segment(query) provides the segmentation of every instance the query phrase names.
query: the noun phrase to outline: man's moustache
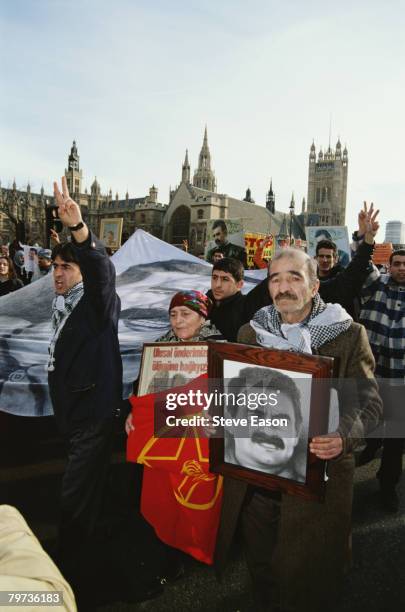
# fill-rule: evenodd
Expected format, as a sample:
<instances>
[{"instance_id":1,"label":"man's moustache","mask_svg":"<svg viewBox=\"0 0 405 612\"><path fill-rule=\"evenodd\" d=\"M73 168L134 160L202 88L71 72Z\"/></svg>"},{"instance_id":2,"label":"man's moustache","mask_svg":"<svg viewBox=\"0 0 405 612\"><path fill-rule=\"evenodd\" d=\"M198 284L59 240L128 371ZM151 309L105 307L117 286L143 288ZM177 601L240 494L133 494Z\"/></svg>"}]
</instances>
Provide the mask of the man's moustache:
<instances>
[{"instance_id":1,"label":"man's moustache","mask_svg":"<svg viewBox=\"0 0 405 612\"><path fill-rule=\"evenodd\" d=\"M252 442L260 444L269 444L274 446L280 449L284 449L285 445L283 439L277 436L269 436L263 432L259 431L258 432L254 432L251 438Z\"/></svg>"},{"instance_id":2,"label":"man's moustache","mask_svg":"<svg viewBox=\"0 0 405 612\"><path fill-rule=\"evenodd\" d=\"M296 300L297 298L295 295L289 292L284 292L286 293L280 293L276 296L274 301L278 301L279 299L283 299L287 298L289 299Z\"/></svg>"}]
</instances>

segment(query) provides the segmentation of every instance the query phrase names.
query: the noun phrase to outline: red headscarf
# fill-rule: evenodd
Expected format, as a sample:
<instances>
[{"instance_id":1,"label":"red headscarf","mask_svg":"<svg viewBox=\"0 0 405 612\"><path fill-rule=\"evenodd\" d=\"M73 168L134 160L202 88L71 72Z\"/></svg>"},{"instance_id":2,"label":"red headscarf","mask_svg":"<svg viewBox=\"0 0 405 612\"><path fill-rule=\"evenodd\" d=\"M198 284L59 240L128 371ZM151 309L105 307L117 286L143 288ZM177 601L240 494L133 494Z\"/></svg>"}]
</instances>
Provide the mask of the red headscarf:
<instances>
[{"instance_id":1,"label":"red headscarf","mask_svg":"<svg viewBox=\"0 0 405 612\"><path fill-rule=\"evenodd\" d=\"M169 311L170 314L171 309L177 306L185 306L206 318L208 318L212 306L212 302L206 295L201 292L193 290L189 290L185 291L180 291L175 294L170 302Z\"/></svg>"}]
</instances>

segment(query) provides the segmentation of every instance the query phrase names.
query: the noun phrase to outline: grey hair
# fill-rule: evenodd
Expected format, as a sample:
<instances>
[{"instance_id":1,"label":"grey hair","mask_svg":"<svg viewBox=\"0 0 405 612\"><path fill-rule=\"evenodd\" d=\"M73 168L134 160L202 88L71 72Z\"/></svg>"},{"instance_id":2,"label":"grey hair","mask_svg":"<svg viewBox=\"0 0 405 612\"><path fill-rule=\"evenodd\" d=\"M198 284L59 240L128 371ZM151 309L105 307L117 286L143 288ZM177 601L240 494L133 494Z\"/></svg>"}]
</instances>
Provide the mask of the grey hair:
<instances>
[{"instance_id":1,"label":"grey hair","mask_svg":"<svg viewBox=\"0 0 405 612\"><path fill-rule=\"evenodd\" d=\"M271 264L274 262L283 258L293 258L300 254L306 267L311 287L315 285L318 279L317 272L317 265L316 261L303 251L300 249L292 247L283 248L283 249L275 255L269 263L269 267L268 268L270 274L271 270Z\"/></svg>"}]
</instances>

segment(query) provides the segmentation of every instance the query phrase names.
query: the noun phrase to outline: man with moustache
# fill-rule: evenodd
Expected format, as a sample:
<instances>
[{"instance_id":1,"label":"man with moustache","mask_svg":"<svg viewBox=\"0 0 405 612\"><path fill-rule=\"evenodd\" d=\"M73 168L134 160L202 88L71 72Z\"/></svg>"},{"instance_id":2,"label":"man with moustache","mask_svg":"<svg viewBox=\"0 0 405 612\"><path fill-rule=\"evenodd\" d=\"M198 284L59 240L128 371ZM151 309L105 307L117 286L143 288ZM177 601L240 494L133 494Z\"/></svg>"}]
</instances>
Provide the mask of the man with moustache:
<instances>
[{"instance_id":1,"label":"man with moustache","mask_svg":"<svg viewBox=\"0 0 405 612\"><path fill-rule=\"evenodd\" d=\"M339 388L339 424L336 430L328 434L311 438L309 449L315 457L328 461L325 501L320 503L262 490L231 478L225 477L223 503L216 553L217 570L222 570L239 521L248 565L259 610L296 611L320 612L337 600L339 588L348 558L354 464L352 451L356 441L378 425L382 408L373 374L374 361L364 328L352 320L342 307L336 304L324 304L318 293L319 283L315 261L299 250L288 248L278 253L269 266L269 290L274 304L258 311L250 322L239 331L238 341L248 344L258 344L264 347L323 355L339 359L337 366L337 378L348 378L356 387L357 394L352 389Z\"/></svg>"},{"instance_id":2,"label":"man with moustache","mask_svg":"<svg viewBox=\"0 0 405 612\"><path fill-rule=\"evenodd\" d=\"M239 397L244 396L246 400L244 404L234 405L228 401L225 411L225 415L235 419L246 419L247 427L231 427L229 431L225 430L225 462L234 464L305 483L305 459L303 463L301 454L295 452L299 442L303 423L300 393L293 379L279 371L268 368L250 366L241 369L237 378L231 380L226 393L236 392ZM249 408L249 398L253 395L256 399L261 394L266 395L268 402L256 402L253 408ZM271 391L277 399L275 403L267 398ZM284 420L288 423L284 426L277 425ZM263 427L260 423L267 423ZM271 426L268 421L274 422Z\"/></svg>"}]
</instances>

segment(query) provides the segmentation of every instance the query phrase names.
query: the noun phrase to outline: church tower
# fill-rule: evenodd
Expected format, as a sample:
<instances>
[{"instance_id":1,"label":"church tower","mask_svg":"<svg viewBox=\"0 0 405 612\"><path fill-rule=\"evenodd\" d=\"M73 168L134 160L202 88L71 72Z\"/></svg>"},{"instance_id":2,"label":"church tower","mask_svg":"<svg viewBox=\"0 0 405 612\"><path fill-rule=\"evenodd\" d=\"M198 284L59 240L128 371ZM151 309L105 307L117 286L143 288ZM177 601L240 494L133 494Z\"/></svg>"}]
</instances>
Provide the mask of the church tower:
<instances>
[{"instance_id":1,"label":"church tower","mask_svg":"<svg viewBox=\"0 0 405 612\"><path fill-rule=\"evenodd\" d=\"M97 180L96 176L91 186L91 190L89 200L89 208L93 210L97 210L99 208L101 199L101 193L100 186Z\"/></svg>"},{"instance_id":2,"label":"church tower","mask_svg":"<svg viewBox=\"0 0 405 612\"><path fill-rule=\"evenodd\" d=\"M309 164L307 204L307 213L316 213L320 215L319 225L344 226L345 222L347 187L348 159L348 152L346 146L343 151L339 138L334 152L329 146L324 154L320 148L317 160L314 141L310 147Z\"/></svg>"},{"instance_id":3,"label":"church tower","mask_svg":"<svg viewBox=\"0 0 405 612\"><path fill-rule=\"evenodd\" d=\"M82 184L82 172L79 167L79 157L76 144L76 141L73 141L70 154L68 158L68 167L65 171L65 175L67 180L67 184L69 192L73 199L79 200L78 195L81 194Z\"/></svg>"},{"instance_id":4,"label":"church tower","mask_svg":"<svg viewBox=\"0 0 405 612\"><path fill-rule=\"evenodd\" d=\"M182 168L182 183L186 183L189 184L190 182L190 166L188 158L188 150L186 150L186 153L184 162Z\"/></svg>"},{"instance_id":5,"label":"church tower","mask_svg":"<svg viewBox=\"0 0 405 612\"><path fill-rule=\"evenodd\" d=\"M207 126L205 128L203 144L200 152L198 168L194 173L193 184L196 187L207 190L215 193L217 189L216 181L214 173L211 169L211 157L208 145L207 130Z\"/></svg>"},{"instance_id":6,"label":"church tower","mask_svg":"<svg viewBox=\"0 0 405 612\"><path fill-rule=\"evenodd\" d=\"M267 194L266 199L266 209L270 211L273 215L275 212L275 197L272 186L272 180L271 178L270 187L270 188Z\"/></svg>"}]
</instances>

